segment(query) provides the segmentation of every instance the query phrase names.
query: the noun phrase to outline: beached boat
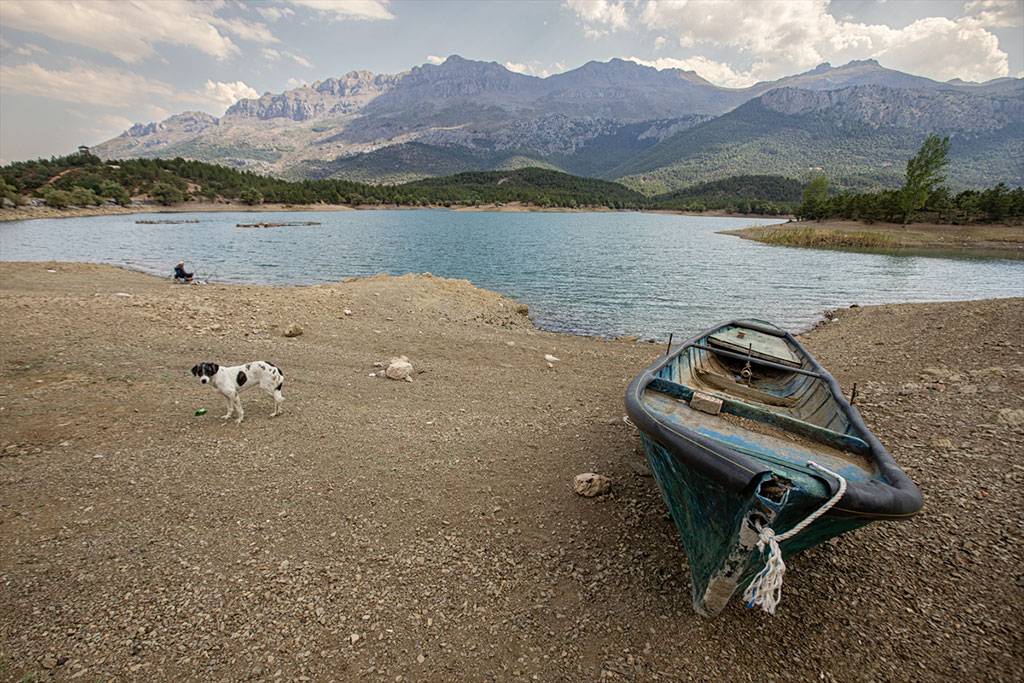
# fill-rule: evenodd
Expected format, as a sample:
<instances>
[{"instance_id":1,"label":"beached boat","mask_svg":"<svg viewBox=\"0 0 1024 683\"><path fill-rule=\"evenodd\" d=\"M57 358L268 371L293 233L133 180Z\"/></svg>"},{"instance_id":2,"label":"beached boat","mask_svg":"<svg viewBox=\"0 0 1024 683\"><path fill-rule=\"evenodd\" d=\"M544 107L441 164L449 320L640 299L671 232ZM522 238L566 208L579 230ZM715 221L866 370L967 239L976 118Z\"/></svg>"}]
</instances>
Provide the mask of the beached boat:
<instances>
[{"instance_id":1,"label":"beached boat","mask_svg":"<svg viewBox=\"0 0 1024 683\"><path fill-rule=\"evenodd\" d=\"M922 494L865 425L859 413L843 395L837 382L792 335L762 321L738 320L712 328L668 352L631 382L626 395L626 412L639 431L654 474L689 556L694 608L710 616L721 610L737 590L743 589L748 606L759 606L773 614L780 597L785 557L875 520L908 518L921 510Z\"/></svg>"}]
</instances>

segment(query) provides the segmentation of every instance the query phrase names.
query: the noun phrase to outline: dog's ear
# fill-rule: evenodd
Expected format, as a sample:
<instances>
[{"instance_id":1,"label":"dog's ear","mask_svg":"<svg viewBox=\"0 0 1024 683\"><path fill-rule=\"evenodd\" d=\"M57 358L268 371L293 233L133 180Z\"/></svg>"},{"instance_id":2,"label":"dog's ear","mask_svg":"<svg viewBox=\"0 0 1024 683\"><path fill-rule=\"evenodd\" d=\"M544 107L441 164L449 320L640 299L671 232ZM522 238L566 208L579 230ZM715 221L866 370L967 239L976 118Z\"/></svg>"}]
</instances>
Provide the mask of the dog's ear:
<instances>
[{"instance_id":1,"label":"dog's ear","mask_svg":"<svg viewBox=\"0 0 1024 683\"><path fill-rule=\"evenodd\" d=\"M211 377L216 374L219 370L219 365L215 363L210 363L209 365L210 375Z\"/></svg>"},{"instance_id":2,"label":"dog's ear","mask_svg":"<svg viewBox=\"0 0 1024 683\"><path fill-rule=\"evenodd\" d=\"M198 363L197 365L195 365L191 368L191 372L194 376L198 377L199 376L201 371L200 366Z\"/></svg>"}]
</instances>

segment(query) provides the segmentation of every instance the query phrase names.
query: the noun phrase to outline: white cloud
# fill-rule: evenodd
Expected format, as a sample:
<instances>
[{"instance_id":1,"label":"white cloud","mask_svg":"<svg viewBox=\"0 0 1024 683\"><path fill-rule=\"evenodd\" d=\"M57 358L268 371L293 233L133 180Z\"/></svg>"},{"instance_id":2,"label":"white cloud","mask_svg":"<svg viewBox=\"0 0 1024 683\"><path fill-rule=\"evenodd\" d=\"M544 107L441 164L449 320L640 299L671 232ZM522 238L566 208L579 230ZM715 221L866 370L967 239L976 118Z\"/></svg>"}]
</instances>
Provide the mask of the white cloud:
<instances>
[{"instance_id":1,"label":"white cloud","mask_svg":"<svg viewBox=\"0 0 1024 683\"><path fill-rule=\"evenodd\" d=\"M242 81L226 82L218 82L207 79L203 91L195 94L186 93L180 96L194 101L203 105L214 106L218 114L239 100L245 98L259 98L259 92Z\"/></svg>"},{"instance_id":2,"label":"white cloud","mask_svg":"<svg viewBox=\"0 0 1024 683\"><path fill-rule=\"evenodd\" d=\"M751 85L757 81L749 72L736 71L730 65L700 56L696 56L684 59L668 58L660 58L652 60L647 60L636 57L629 57L628 60L661 70L670 69L679 69L687 71L693 71L703 78L719 86L738 88Z\"/></svg>"},{"instance_id":3,"label":"white cloud","mask_svg":"<svg viewBox=\"0 0 1024 683\"><path fill-rule=\"evenodd\" d=\"M999 28L1018 27L1024 25L1024 3L1020 0L972 0L964 4L964 14L982 26Z\"/></svg>"},{"instance_id":4,"label":"white cloud","mask_svg":"<svg viewBox=\"0 0 1024 683\"><path fill-rule=\"evenodd\" d=\"M666 44L667 40L664 36L657 36L654 41L654 50L660 50Z\"/></svg>"},{"instance_id":5,"label":"white cloud","mask_svg":"<svg viewBox=\"0 0 1024 683\"><path fill-rule=\"evenodd\" d=\"M286 0L293 5L310 8L329 16L333 19L386 20L394 19L394 15L388 10L389 0Z\"/></svg>"},{"instance_id":6,"label":"white cloud","mask_svg":"<svg viewBox=\"0 0 1024 683\"><path fill-rule=\"evenodd\" d=\"M0 23L7 27L42 34L57 40L85 46L111 54L125 62L136 62L156 55L153 45L162 43L189 47L221 60L237 53L238 49L231 39L219 31L215 24L225 23L212 14L218 5L189 2L182 0L163 0L159 2L119 2L115 0L91 0L87 2L63 2L56 0L3 0L0 4Z\"/></svg>"},{"instance_id":7,"label":"white cloud","mask_svg":"<svg viewBox=\"0 0 1024 683\"><path fill-rule=\"evenodd\" d=\"M1016 7L994 0L967 3L975 15L957 18L931 17L918 20L902 28L840 20L829 13L829 0L757 0L648 0L641 4L619 4L626 16L611 19L593 3L571 0L566 3L585 23L585 31L640 26L660 34L671 31L682 48L704 45L733 49L750 69L727 65L733 75L720 69L720 77L736 81L773 79L813 67L825 61L844 63L852 59L876 58L888 67L913 72L941 80L957 77L973 80L984 80L1009 74L1008 56L999 46L997 37L986 29L980 16L998 17L987 19L1005 26L1022 4L1016 0Z\"/></svg>"},{"instance_id":8,"label":"white cloud","mask_svg":"<svg viewBox=\"0 0 1024 683\"><path fill-rule=\"evenodd\" d=\"M299 65L308 68L313 68L313 64L309 60L302 56L286 50L280 50L272 48L263 48L261 51L262 55L269 61L277 61L283 58L289 59Z\"/></svg>"},{"instance_id":9,"label":"white cloud","mask_svg":"<svg viewBox=\"0 0 1024 683\"><path fill-rule=\"evenodd\" d=\"M17 65L0 65L0 91L32 95L61 101L113 107L128 107L142 98L156 97L169 99L175 96L175 89L170 85L160 81L147 79L134 73L112 68L77 66L64 70L49 70L35 63Z\"/></svg>"},{"instance_id":10,"label":"white cloud","mask_svg":"<svg viewBox=\"0 0 1024 683\"><path fill-rule=\"evenodd\" d=\"M49 51L38 45L31 43L27 43L20 45L15 45L0 37L0 51L9 51L20 56L30 57L36 55L42 55L49 54Z\"/></svg>"},{"instance_id":11,"label":"white cloud","mask_svg":"<svg viewBox=\"0 0 1024 683\"><path fill-rule=\"evenodd\" d=\"M246 97L258 97L259 93L242 81L222 82L207 80L203 88L194 91L180 90L167 83L120 69L77 64L67 69L48 69L35 63L16 65L0 65L0 92L30 95L66 102L99 106L111 109L147 110L167 116L161 104L174 103L191 108L197 108L218 115L239 99Z\"/></svg>"},{"instance_id":12,"label":"white cloud","mask_svg":"<svg viewBox=\"0 0 1024 683\"><path fill-rule=\"evenodd\" d=\"M280 42L270 31L266 25L258 22L248 22L244 20L235 18L228 19L216 18L211 20L212 23L223 28L237 37L243 40L266 44L272 44Z\"/></svg>"},{"instance_id":13,"label":"white cloud","mask_svg":"<svg viewBox=\"0 0 1024 683\"><path fill-rule=\"evenodd\" d=\"M314 64L304 57L295 53L287 52L286 55L290 59L297 64L306 68L313 68Z\"/></svg>"},{"instance_id":14,"label":"white cloud","mask_svg":"<svg viewBox=\"0 0 1024 683\"><path fill-rule=\"evenodd\" d=\"M628 28L630 24L625 1L615 2L611 0L564 0L564 5L573 11L583 23L585 35L590 38L596 38L618 30Z\"/></svg>"},{"instance_id":15,"label":"white cloud","mask_svg":"<svg viewBox=\"0 0 1024 683\"><path fill-rule=\"evenodd\" d=\"M534 61L523 63L513 62L505 62L503 66L510 71L522 74L545 78L553 74L562 72L566 70L565 64L559 62L547 67L538 61Z\"/></svg>"},{"instance_id":16,"label":"white cloud","mask_svg":"<svg viewBox=\"0 0 1024 683\"><path fill-rule=\"evenodd\" d=\"M269 21L276 21L282 18L294 15L294 11L287 7L269 6L256 6L255 9L259 14Z\"/></svg>"},{"instance_id":17,"label":"white cloud","mask_svg":"<svg viewBox=\"0 0 1024 683\"><path fill-rule=\"evenodd\" d=\"M445 61L445 57L434 55L427 55L426 60L428 62L435 65L439 65Z\"/></svg>"}]
</instances>

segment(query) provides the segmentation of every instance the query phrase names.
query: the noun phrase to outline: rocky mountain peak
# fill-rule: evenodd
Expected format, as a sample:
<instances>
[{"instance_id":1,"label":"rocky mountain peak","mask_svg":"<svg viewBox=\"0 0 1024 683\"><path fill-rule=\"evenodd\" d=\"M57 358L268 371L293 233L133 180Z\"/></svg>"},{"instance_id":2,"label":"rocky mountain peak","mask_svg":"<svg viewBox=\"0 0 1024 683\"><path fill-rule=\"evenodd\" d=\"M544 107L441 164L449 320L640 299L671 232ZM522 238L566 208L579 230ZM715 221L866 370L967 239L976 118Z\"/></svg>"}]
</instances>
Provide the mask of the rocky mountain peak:
<instances>
[{"instance_id":1,"label":"rocky mountain peak","mask_svg":"<svg viewBox=\"0 0 1024 683\"><path fill-rule=\"evenodd\" d=\"M136 123L119 136L137 138L162 133L198 134L219 123L219 119L207 113L199 111L188 111L172 116L161 122Z\"/></svg>"}]
</instances>

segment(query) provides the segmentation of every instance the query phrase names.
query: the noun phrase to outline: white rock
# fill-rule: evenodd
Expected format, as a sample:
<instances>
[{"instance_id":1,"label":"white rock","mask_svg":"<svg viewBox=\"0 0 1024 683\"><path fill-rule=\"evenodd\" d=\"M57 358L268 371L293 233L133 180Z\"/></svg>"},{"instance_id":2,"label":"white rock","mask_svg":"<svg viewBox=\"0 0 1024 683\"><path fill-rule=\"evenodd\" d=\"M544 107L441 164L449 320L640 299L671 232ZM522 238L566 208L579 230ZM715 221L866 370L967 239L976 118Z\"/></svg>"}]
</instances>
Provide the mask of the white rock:
<instances>
[{"instance_id":1,"label":"white rock","mask_svg":"<svg viewBox=\"0 0 1024 683\"><path fill-rule=\"evenodd\" d=\"M129 293L123 292L117 292L112 296L123 298L129 298L133 297L133 295Z\"/></svg>"},{"instance_id":2,"label":"white rock","mask_svg":"<svg viewBox=\"0 0 1024 683\"><path fill-rule=\"evenodd\" d=\"M545 354L544 359L549 363L559 362L561 360L560 359L550 354Z\"/></svg>"},{"instance_id":3,"label":"white rock","mask_svg":"<svg viewBox=\"0 0 1024 683\"><path fill-rule=\"evenodd\" d=\"M574 480L574 489L577 494L586 497L593 497L602 495L609 492L611 485L611 480L606 476L594 473L583 473L576 476Z\"/></svg>"},{"instance_id":4,"label":"white rock","mask_svg":"<svg viewBox=\"0 0 1024 683\"><path fill-rule=\"evenodd\" d=\"M286 327L284 331L283 336L291 338L299 336L303 334L303 328L297 323L291 323Z\"/></svg>"},{"instance_id":5,"label":"white rock","mask_svg":"<svg viewBox=\"0 0 1024 683\"><path fill-rule=\"evenodd\" d=\"M343 310L344 315L349 316L353 314L352 310L347 308Z\"/></svg>"},{"instance_id":6,"label":"white rock","mask_svg":"<svg viewBox=\"0 0 1024 683\"><path fill-rule=\"evenodd\" d=\"M385 372L386 377L395 380L402 380L409 379L410 382L414 370L412 365L406 356L401 356L396 358L392 358L389 362Z\"/></svg>"}]
</instances>

